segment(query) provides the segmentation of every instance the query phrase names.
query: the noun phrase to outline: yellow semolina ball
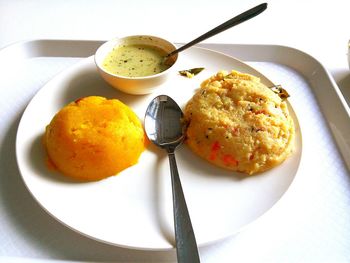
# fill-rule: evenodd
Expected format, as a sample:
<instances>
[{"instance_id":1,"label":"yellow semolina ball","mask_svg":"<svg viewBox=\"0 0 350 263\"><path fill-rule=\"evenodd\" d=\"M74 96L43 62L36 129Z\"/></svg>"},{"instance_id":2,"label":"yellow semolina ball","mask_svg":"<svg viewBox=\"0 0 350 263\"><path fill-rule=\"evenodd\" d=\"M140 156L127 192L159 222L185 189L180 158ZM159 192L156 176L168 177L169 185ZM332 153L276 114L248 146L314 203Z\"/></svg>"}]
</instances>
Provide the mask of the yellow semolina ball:
<instances>
[{"instance_id":1,"label":"yellow semolina ball","mask_svg":"<svg viewBox=\"0 0 350 263\"><path fill-rule=\"evenodd\" d=\"M288 111L287 103L270 89L261 83L259 78L248 74L232 71L231 73L219 72L202 83L201 87L187 104L184 113L187 124L186 142L193 152L213 164L231 170L251 174L262 172L281 164L292 153L294 146L295 129L293 121Z\"/></svg>"},{"instance_id":2,"label":"yellow semolina ball","mask_svg":"<svg viewBox=\"0 0 350 263\"><path fill-rule=\"evenodd\" d=\"M44 144L46 148L49 159L55 168L67 176L87 181L98 180L117 174L123 170L137 163L141 153L145 150L146 138L142 125L136 114L126 105L116 99L107 99L103 97L95 96L90 96L75 101L62 108L54 117L46 129L44 137Z\"/></svg>"}]
</instances>

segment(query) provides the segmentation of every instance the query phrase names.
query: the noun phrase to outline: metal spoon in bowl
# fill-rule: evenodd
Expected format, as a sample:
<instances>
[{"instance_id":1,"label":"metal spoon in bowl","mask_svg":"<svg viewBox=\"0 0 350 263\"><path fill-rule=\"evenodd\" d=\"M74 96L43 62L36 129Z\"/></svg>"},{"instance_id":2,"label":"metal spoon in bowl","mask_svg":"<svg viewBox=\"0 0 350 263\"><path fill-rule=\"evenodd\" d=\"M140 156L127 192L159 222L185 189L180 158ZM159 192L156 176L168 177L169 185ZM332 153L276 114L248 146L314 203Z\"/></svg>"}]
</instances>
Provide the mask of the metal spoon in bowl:
<instances>
[{"instance_id":1,"label":"metal spoon in bowl","mask_svg":"<svg viewBox=\"0 0 350 263\"><path fill-rule=\"evenodd\" d=\"M230 28L248 20L258 15L264 11L267 7L267 3L263 3L250 9L234 17L204 34L195 39L181 47L173 51L165 56L163 62L166 65L171 65L174 63L174 59L173 55L174 55L196 44L209 38Z\"/></svg>"},{"instance_id":2,"label":"metal spoon in bowl","mask_svg":"<svg viewBox=\"0 0 350 263\"><path fill-rule=\"evenodd\" d=\"M171 174L173 201L174 222L175 230L175 237L178 263L183 263L187 262L196 263L200 262L198 250L187 207L180 180L178 173L175 156L175 150L177 146L181 144L184 138L184 125L181 120L183 114L180 108L174 100L168 96L164 95L160 95L153 99L146 110L144 122L146 133L150 141L167 151L169 159Z\"/></svg>"}]
</instances>

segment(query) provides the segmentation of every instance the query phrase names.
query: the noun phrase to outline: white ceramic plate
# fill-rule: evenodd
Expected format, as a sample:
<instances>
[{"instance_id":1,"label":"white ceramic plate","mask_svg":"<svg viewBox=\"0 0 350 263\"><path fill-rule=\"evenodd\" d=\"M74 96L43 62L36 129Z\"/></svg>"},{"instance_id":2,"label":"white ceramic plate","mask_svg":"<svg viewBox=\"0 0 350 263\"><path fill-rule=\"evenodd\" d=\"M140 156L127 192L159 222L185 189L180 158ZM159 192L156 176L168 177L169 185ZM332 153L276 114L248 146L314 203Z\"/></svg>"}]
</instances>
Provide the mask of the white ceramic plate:
<instances>
[{"instance_id":1,"label":"white ceramic plate","mask_svg":"<svg viewBox=\"0 0 350 263\"><path fill-rule=\"evenodd\" d=\"M128 95L115 90L106 84L97 73L92 57L85 59L58 75L44 86L34 97L23 114L18 130L16 146L18 165L25 184L34 197L44 209L56 219L74 230L92 238L115 245L140 249L170 249L174 247L171 187L168 160L165 152L152 145L142 155L138 164L114 176L101 181L88 183L72 181L58 173L47 168L45 154L41 139L46 126L58 110L68 103L84 96L97 95L119 99L128 105L143 119L146 108L151 99L161 93L171 95L182 107L190 99L200 82L221 69L228 70L234 69L259 76L266 85L273 85L270 81L248 65L229 56L205 49L193 48L180 55L178 70L196 67L205 67L204 71L192 79L182 77L174 72L169 81L162 86L156 93L142 96ZM281 165L267 172L254 176L246 176L217 168L197 157L183 145L176 153L180 175L195 233L199 246L218 240L238 232L243 227L255 220L272 207L286 191L296 175L301 157L301 133L295 114L290 107L296 126L296 152Z\"/></svg>"}]
</instances>

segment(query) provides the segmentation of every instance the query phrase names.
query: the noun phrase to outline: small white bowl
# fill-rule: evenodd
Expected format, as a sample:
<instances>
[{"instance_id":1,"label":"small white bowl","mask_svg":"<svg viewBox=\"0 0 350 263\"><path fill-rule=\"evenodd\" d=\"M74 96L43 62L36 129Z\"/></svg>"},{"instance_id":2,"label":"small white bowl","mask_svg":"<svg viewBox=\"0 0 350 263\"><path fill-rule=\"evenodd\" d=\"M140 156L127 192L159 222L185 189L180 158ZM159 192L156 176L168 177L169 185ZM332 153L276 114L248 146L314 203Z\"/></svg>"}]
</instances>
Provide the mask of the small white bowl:
<instances>
[{"instance_id":1,"label":"small white bowl","mask_svg":"<svg viewBox=\"0 0 350 263\"><path fill-rule=\"evenodd\" d=\"M165 82L177 61L178 55L174 55L175 62L171 67L164 71L160 73L154 75L138 77L129 77L113 74L105 70L102 65L105 58L111 52L114 47L122 45L146 45L158 47L168 53L169 53L176 49L174 45L166 40L158 37L146 35L136 35L120 38L116 38L106 42L98 48L95 54L95 63L99 72L104 80L110 84L113 87L126 93L131 94L136 94L138 95L151 93L157 89L161 84Z\"/></svg>"}]
</instances>

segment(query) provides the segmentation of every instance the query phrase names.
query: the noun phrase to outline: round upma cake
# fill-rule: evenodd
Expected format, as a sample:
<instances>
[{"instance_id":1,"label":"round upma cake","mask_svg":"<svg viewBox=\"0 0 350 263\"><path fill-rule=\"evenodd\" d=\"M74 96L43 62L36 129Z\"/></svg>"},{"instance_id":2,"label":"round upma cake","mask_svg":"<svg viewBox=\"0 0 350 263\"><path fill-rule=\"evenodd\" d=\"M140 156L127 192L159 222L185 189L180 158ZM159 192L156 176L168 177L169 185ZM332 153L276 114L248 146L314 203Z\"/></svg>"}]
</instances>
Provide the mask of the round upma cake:
<instances>
[{"instance_id":1,"label":"round upma cake","mask_svg":"<svg viewBox=\"0 0 350 263\"><path fill-rule=\"evenodd\" d=\"M203 82L200 88L186 105L184 112L184 118L187 123L186 142L193 152L210 162L218 166L243 173L252 174L267 170L283 162L293 151L295 131L293 121L288 111L287 104L277 94L260 82L259 78L251 75L233 71L229 73L221 71Z\"/></svg>"},{"instance_id":2,"label":"round upma cake","mask_svg":"<svg viewBox=\"0 0 350 263\"><path fill-rule=\"evenodd\" d=\"M65 175L75 178L89 181L102 179L116 174L130 166L136 164L141 154L145 148L145 134L141 122L133 111L126 105L116 99L107 99L103 97L95 96L90 96L75 101L62 108L54 117L46 129L44 137L44 143L51 163L61 172Z\"/></svg>"}]
</instances>

